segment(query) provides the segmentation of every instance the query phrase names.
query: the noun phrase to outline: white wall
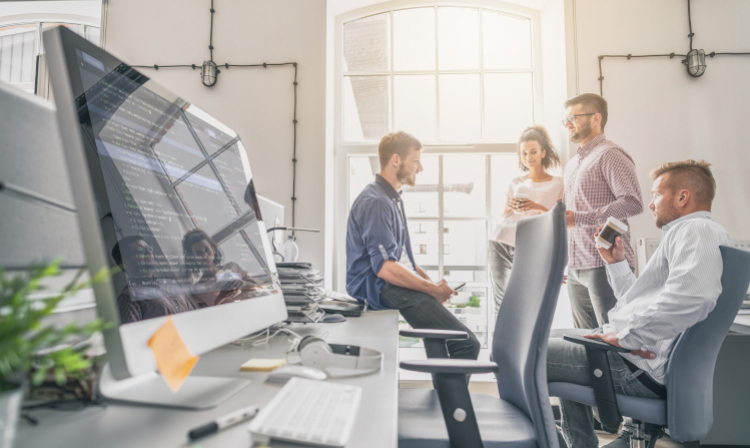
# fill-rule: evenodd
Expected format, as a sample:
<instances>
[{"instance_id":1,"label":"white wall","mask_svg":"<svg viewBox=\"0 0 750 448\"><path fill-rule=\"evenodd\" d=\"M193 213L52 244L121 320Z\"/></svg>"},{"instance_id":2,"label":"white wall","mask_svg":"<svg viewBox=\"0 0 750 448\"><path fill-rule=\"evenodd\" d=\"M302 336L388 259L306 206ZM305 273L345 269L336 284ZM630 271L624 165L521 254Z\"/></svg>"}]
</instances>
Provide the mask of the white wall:
<instances>
[{"instance_id":1,"label":"white wall","mask_svg":"<svg viewBox=\"0 0 750 448\"><path fill-rule=\"evenodd\" d=\"M227 1L217 0L214 4L214 60L218 63L242 64L298 62L297 143L297 226L324 229L325 146L326 0L257 0ZM194 103L239 133L247 149L258 193L284 205L286 224L291 226L293 115L293 69L289 67L274 68L221 68L217 84L212 89L201 85L199 70L184 68L143 69L143 72L176 93ZM200 64L209 58L208 47L210 16L208 0L189 2L177 0L109 0L103 20L105 26L103 40L106 49L132 65ZM324 234L297 233L301 260L313 262L322 269L324 257Z\"/></svg>"},{"instance_id":2,"label":"white wall","mask_svg":"<svg viewBox=\"0 0 750 448\"><path fill-rule=\"evenodd\" d=\"M747 135L750 125L750 56L717 56L707 59L707 70L701 78L690 78L679 58L607 59L603 61L604 95L609 105L609 122L605 130L607 137L621 146L634 157L646 207L651 198L649 170L664 162L703 157L710 162L718 184L717 196L713 209L715 219L725 227L735 239L750 237L750 152ZM568 43L571 49L573 30L577 28L578 67L572 54L568 59L569 96L576 95L575 72L577 67L580 93L599 92L598 56L602 54L636 54L687 53L689 46L686 0L631 0L626 2L615 0L566 0ZM750 14L750 2L743 0L692 0L694 48L720 52L750 52L750 32L747 25ZM661 232L654 226L651 212L647 212L631 220L633 241L641 237L661 237Z\"/></svg>"}]
</instances>

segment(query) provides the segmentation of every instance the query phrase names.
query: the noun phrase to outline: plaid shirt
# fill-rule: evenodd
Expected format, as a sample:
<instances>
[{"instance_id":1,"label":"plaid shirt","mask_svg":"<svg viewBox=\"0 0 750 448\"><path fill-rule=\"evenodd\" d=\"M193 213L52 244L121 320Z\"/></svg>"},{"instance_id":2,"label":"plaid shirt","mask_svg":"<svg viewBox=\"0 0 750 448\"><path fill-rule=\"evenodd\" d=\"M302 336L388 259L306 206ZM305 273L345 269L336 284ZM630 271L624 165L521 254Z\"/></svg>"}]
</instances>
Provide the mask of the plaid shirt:
<instances>
[{"instance_id":1,"label":"plaid shirt","mask_svg":"<svg viewBox=\"0 0 750 448\"><path fill-rule=\"evenodd\" d=\"M576 228L568 229L569 249L568 267L572 269L591 269L605 266L595 246L594 235L599 227L612 215L627 225L627 218L642 213L643 209L642 195L631 156L616 144L606 139L605 135L601 134L583 146L579 147L577 155L568 162L564 171L564 201L568 210L574 211ZM621 236L625 246L626 258L630 266L635 266L633 249L630 244L630 230Z\"/></svg>"}]
</instances>

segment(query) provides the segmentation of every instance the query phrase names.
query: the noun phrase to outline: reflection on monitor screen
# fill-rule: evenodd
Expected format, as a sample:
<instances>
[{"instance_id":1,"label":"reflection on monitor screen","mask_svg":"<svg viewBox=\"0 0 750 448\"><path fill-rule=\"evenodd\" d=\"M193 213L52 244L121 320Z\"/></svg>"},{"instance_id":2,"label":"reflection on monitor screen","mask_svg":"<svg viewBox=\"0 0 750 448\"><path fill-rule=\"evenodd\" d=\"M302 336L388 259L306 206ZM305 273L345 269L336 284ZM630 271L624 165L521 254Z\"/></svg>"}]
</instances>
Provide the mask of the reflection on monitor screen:
<instances>
[{"instance_id":1,"label":"reflection on monitor screen","mask_svg":"<svg viewBox=\"0 0 750 448\"><path fill-rule=\"evenodd\" d=\"M236 133L193 105L172 94L125 64L113 67L76 48L76 55L84 93L76 99L88 153L98 154L101 176L92 176L102 219L103 232L113 260L124 272L124 278L119 282L117 303L122 324L253 298L279 292L261 235L265 232L242 143Z\"/></svg>"}]
</instances>

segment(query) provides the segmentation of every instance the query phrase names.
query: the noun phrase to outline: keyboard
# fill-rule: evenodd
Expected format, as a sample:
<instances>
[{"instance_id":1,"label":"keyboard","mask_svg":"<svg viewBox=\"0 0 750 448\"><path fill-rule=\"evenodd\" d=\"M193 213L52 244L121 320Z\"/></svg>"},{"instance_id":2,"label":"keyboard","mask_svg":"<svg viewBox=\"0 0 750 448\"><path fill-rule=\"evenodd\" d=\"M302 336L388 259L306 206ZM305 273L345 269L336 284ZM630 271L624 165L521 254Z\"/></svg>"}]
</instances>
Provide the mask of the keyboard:
<instances>
[{"instance_id":1,"label":"keyboard","mask_svg":"<svg viewBox=\"0 0 750 448\"><path fill-rule=\"evenodd\" d=\"M269 443L271 438L322 447L343 447L347 444L355 419L361 396L361 387L312 380L294 377L282 388L251 422L248 428L253 437L253 442Z\"/></svg>"}]
</instances>

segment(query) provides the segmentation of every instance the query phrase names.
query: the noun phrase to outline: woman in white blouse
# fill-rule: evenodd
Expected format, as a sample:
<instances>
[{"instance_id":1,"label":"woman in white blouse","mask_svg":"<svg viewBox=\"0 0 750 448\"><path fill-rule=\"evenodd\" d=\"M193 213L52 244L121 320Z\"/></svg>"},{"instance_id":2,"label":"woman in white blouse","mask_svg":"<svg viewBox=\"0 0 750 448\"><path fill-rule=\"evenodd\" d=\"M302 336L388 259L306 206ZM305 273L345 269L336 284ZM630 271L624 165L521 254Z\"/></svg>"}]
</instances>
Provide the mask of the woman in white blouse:
<instances>
[{"instance_id":1,"label":"woman in white blouse","mask_svg":"<svg viewBox=\"0 0 750 448\"><path fill-rule=\"evenodd\" d=\"M508 190L508 199L501 223L496 228L489 242L489 267L495 305L495 314L497 315L504 295L513 262L514 254L516 223L522 218L543 213L552 208L563 197L563 178L549 174L547 170L560 165L559 156L552 145L548 132L543 126L536 125L526 129L519 138L518 151L520 168L529 173L513 179Z\"/></svg>"}]
</instances>

